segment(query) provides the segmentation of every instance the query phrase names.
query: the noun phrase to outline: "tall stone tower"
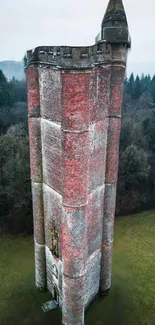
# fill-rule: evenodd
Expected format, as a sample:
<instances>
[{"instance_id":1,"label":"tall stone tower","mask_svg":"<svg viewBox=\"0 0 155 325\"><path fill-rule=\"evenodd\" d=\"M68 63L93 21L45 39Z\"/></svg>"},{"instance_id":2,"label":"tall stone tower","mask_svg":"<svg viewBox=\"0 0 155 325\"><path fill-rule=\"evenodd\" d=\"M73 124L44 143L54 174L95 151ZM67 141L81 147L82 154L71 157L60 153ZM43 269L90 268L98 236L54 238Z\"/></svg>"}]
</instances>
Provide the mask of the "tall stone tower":
<instances>
[{"instance_id":1,"label":"tall stone tower","mask_svg":"<svg viewBox=\"0 0 155 325\"><path fill-rule=\"evenodd\" d=\"M67 325L84 325L84 310L98 294L104 295L109 291L111 284L111 265L116 193L118 166L119 140L121 121L121 109L124 79L128 49L130 45L128 26L122 0L110 0L102 22L101 31L97 37L95 45L87 47L79 47L57 46L39 47L27 52L27 59L26 70L28 95L31 175L32 184L34 227L36 285L40 289L48 289L62 309L62 324Z\"/></svg>"}]
</instances>

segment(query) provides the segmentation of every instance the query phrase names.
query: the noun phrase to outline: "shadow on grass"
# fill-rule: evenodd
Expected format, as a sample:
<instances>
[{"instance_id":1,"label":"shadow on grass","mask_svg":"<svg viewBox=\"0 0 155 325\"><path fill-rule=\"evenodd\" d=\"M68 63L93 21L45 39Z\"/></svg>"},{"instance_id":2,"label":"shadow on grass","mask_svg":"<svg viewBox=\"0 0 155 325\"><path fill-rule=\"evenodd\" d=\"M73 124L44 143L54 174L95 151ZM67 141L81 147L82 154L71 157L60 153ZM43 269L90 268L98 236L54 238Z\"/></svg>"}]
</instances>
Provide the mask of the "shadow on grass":
<instances>
[{"instance_id":1,"label":"shadow on grass","mask_svg":"<svg viewBox=\"0 0 155 325\"><path fill-rule=\"evenodd\" d=\"M115 274L113 278L113 285L110 292L109 292L108 296L107 296L103 298L98 298L98 299L90 309L86 315L86 325L131 325L130 318L130 313L128 309L129 304L131 307L131 297L130 293L131 285L131 276L127 275L121 275Z\"/></svg>"},{"instance_id":2,"label":"shadow on grass","mask_svg":"<svg viewBox=\"0 0 155 325\"><path fill-rule=\"evenodd\" d=\"M41 308L41 305L51 299L51 295L48 293L41 293L35 288L34 271L33 243L33 239L28 237L27 238L21 237L13 239L10 235L0 240L0 288L0 325L40 325L44 324L49 325L61 325L61 314L59 310L51 311L45 314Z\"/></svg>"},{"instance_id":3,"label":"shadow on grass","mask_svg":"<svg viewBox=\"0 0 155 325\"><path fill-rule=\"evenodd\" d=\"M34 284L29 285L32 279L28 278L28 286L26 287L24 282L24 287L21 287L21 283L19 283L19 286L17 285L14 291L10 295L7 302L8 314L5 310L5 315L1 314L0 317L0 324L5 325L13 325L17 324L22 325L40 325L44 324L49 325L53 324L54 325L61 325L61 313L59 309L50 311L46 313L44 313L41 307L42 303L46 302L51 299L51 295L48 293L40 292L35 288Z\"/></svg>"},{"instance_id":4,"label":"shadow on grass","mask_svg":"<svg viewBox=\"0 0 155 325\"><path fill-rule=\"evenodd\" d=\"M44 313L41 308L41 304L51 299L50 294L38 292L34 285L34 271L33 248L32 239L27 239L17 238L13 243L11 238L7 238L1 242L0 253L1 253L0 268L0 274L3 275L3 280L1 284L0 315L0 324L5 325L40 325L44 324L49 325L61 325L61 313L59 309ZM86 318L85 325L132 325L128 318L127 308L129 303L130 279L129 269L126 256L122 250L123 245L117 246L117 254L114 254L114 258L112 280L112 289L108 296L103 299L99 298L86 314Z\"/></svg>"},{"instance_id":5,"label":"shadow on grass","mask_svg":"<svg viewBox=\"0 0 155 325\"><path fill-rule=\"evenodd\" d=\"M14 283L14 287L10 293L7 298L7 303L8 313L5 312L5 315L1 314L0 320L0 324L7 325L13 325L17 324L24 325L40 325L44 324L49 325L61 325L61 313L59 309L44 313L41 308L41 304L51 299L50 294L46 293L40 293L34 286L32 279L32 274L22 279L18 277L18 282ZM127 309L129 302L130 281L128 277L121 277L117 275L113 279L114 284L108 296L104 298L98 298L94 304L89 310L86 315L85 325L132 325L129 321L127 313Z\"/></svg>"}]
</instances>

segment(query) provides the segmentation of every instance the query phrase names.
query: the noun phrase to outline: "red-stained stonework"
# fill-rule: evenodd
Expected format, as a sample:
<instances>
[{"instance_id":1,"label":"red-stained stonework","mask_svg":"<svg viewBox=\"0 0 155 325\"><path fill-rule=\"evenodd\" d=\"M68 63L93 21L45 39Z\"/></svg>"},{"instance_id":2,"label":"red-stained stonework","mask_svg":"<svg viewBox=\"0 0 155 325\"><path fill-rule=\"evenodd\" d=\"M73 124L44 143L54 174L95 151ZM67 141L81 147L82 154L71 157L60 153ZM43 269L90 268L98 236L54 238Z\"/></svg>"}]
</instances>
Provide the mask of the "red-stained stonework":
<instances>
[{"instance_id":1,"label":"red-stained stonework","mask_svg":"<svg viewBox=\"0 0 155 325\"><path fill-rule=\"evenodd\" d=\"M67 205L75 206L79 206L87 203L87 191L88 165L88 156L89 136L88 132L76 133L67 133L63 132L63 151L62 155L63 163L63 202Z\"/></svg>"},{"instance_id":2,"label":"red-stained stonework","mask_svg":"<svg viewBox=\"0 0 155 325\"><path fill-rule=\"evenodd\" d=\"M96 118L100 120L104 118L108 115L109 99L110 78L110 66L103 66L98 68L97 79L97 98L96 105L96 110L95 110L95 106L93 111L96 112Z\"/></svg>"},{"instance_id":3,"label":"red-stained stonework","mask_svg":"<svg viewBox=\"0 0 155 325\"><path fill-rule=\"evenodd\" d=\"M39 80L38 67L32 66L28 68L26 72L27 84L28 103L28 113L30 117L39 117L40 115L40 104L39 85Z\"/></svg>"},{"instance_id":4,"label":"red-stained stonework","mask_svg":"<svg viewBox=\"0 0 155 325\"><path fill-rule=\"evenodd\" d=\"M29 118L29 132L30 150L30 161L31 177L32 181L37 182L42 182L42 164L41 145L41 135L40 118Z\"/></svg>"},{"instance_id":5,"label":"red-stained stonework","mask_svg":"<svg viewBox=\"0 0 155 325\"><path fill-rule=\"evenodd\" d=\"M111 102L109 106L109 116L121 116L121 111L123 94L124 76L125 69L121 66L114 66L112 67L111 68L111 75L110 98L111 96L110 100Z\"/></svg>"},{"instance_id":6,"label":"red-stained stonework","mask_svg":"<svg viewBox=\"0 0 155 325\"><path fill-rule=\"evenodd\" d=\"M87 130L89 125L89 89L90 77L89 73L66 73L62 74L62 99L63 111L62 128L66 130L77 130L81 131L83 130Z\"/></svg>"},{"instance_id":7,"label":"red-stained stonework","mask_svg":"<svg viewBox=\"0 0 155 325\"><path fill-rule=\"evenodd\" d=\"M106 170L106 183L112 183L117 181L118 168L119 150L119 142L120 132L121 122L120 118L109 118L108 136L107 151Z\"/></svg>"}]
</instances>

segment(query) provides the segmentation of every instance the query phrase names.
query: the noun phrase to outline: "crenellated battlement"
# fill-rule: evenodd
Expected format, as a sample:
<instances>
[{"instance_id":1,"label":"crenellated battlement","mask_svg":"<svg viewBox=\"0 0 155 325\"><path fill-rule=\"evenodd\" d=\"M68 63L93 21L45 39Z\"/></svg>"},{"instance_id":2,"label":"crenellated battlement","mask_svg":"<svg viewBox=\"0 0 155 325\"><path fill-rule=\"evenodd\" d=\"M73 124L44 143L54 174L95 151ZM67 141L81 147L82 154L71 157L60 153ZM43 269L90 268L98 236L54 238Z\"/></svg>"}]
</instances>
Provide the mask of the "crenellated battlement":
<instances>
[{"instance_id":1,"label":"crenellated battlement","mask_svg":"<svg viewBox=\"0 0 155 325\"><path fill-rule=\"evenodd\" d=\"M105 64L111 61L112 54L112 50L111 45L107 42L101 42L92 46L82 47L56 46L44 46L38 47L33 50L27 51L27 60L25 68L32 64L39 63L50 65L57 66L61 68L67 68L78 69L89 68L101 64Z\"/></svg>"}]
</instances>

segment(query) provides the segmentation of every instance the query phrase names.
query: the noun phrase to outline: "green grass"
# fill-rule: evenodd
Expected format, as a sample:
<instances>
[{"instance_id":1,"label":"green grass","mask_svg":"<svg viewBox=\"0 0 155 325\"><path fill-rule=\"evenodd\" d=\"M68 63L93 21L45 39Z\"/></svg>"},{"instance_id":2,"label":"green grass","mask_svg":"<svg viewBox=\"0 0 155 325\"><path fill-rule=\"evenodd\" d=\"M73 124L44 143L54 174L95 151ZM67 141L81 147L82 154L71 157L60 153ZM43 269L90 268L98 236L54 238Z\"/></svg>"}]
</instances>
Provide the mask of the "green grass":
<instances>
[{"instance_id":1,"label":"green grass","mask_svg":"<svg viewBox=\"0 0 155 325\"><path fill-rule=\"evenodd\" d=\"M86 314L86 325L155 325L155 233L155 211L117 218L115 225L115 236L113 256L112 285L110 294L105 299L98 299ZM33 240L29 237L12 237L8 236L0 239L0 325L40 325L44 324L49 325L61 325L61 313L57 310L44 313L41 308L41 304L51 298L48 293L41 293L37 291L34 284Z\"/></svg>"}]
</instances>

